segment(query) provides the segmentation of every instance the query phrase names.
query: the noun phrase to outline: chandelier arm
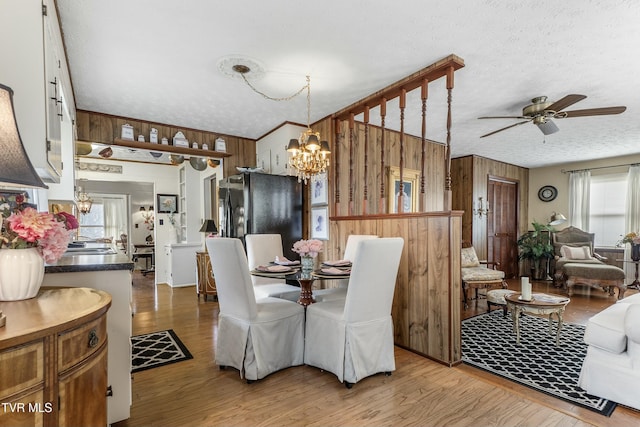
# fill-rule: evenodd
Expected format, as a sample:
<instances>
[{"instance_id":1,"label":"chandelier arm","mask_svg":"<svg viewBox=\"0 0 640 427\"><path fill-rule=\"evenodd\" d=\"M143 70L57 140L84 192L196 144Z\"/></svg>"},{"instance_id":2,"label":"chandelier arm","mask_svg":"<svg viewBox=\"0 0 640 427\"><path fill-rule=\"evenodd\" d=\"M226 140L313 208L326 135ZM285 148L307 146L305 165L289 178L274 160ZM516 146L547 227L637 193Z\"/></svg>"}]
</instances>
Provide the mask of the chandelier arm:
<instances>
[{"instance_id":1,"label":"chandelier arm","mask_svg":"<svg viewBox=\"0 0 640 427\"><path fill-rule=\"evenodd\" d=\"M271 97L262 92L256 88L249 82L244 74L240 73L241 76L245 83L255 92L262 96L266 99L276 101L288 101L301 94L304 90L309 88L309 79L307 75L307 84L298 90L298 91L291 95L286 97Z\"/></svg>"}]
</instances>

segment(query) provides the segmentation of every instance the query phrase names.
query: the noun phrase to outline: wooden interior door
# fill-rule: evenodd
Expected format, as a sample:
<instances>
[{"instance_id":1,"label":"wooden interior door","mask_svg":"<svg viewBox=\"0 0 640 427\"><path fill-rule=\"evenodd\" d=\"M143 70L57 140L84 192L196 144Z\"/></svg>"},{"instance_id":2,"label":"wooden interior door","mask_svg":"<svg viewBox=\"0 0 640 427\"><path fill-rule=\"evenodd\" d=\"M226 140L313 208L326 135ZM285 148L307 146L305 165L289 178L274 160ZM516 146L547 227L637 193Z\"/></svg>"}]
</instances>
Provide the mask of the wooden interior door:
<instances>
[{"instance_id":1,"label":"wooden interior door","mask_svg":"<svg viewBox=\"0 0 640 427\"><path fill-rule=\"evenodd\" d=\"M487 219L487 242L488 246L487 255L488 261L501 263L498 268L505 272L505 278L514 278L519 276L517 242L519 199L519 182L501 178L489 177L487 193L490 210Z\"/></svg>"}]
</instances>

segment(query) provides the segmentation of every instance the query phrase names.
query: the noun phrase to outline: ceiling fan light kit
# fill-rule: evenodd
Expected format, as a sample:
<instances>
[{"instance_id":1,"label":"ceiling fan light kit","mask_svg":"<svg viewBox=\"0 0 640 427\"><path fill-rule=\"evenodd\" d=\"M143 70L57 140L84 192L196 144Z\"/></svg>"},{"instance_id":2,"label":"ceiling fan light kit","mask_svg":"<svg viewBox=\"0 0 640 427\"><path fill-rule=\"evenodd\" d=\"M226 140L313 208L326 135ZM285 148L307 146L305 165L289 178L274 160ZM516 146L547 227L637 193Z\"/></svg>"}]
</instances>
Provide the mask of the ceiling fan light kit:
<instances>
[{"instance_id":1,"label":"ceiling fan light kit","mask_svg":"<svg viewBox=\"0 0 640 427\"><path fill-rule=\"evenodd\" d=\"M527 123L532 122L546 135L552 134L558 132L559 128L551 120L552 118L559 119L591 116L620 114L626 110L625 106L595 108L579 110L563 111L566 108L576 103L585 99L586 95L570 94L555 102L548 102L546 96L541 96L533 98L530 105L525 106L522 111L522 116L489 116L479 117L479 119L518 119L525 120L491 132L481 136L483 138L508 129Z\"/></svg>"}]
</instances>

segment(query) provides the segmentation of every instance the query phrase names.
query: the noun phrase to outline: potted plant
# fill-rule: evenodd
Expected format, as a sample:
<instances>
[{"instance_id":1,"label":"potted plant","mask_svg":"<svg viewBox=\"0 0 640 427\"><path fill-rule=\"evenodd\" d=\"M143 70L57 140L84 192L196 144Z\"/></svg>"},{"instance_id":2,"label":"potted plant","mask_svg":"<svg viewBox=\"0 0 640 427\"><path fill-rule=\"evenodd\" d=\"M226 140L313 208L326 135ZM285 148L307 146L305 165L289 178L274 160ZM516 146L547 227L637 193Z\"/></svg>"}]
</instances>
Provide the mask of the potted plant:
<instances>
[{"instance_id":1,"label":"potted plant","mask_svg":"<svg viewBox=\"0 0 640 427\"><path fill-rule=\"evenodd\" d=\"M531 271L531 276L533 279L540 280L545 278L545 264L541 261L551 259L554 255L554 249L551 240L551 232L555 231L553 227L536 222L532 222L533 231L529 231L520 236L517 242L519 250L518 260L529 260Z\"/></svg>"}]
</instances>

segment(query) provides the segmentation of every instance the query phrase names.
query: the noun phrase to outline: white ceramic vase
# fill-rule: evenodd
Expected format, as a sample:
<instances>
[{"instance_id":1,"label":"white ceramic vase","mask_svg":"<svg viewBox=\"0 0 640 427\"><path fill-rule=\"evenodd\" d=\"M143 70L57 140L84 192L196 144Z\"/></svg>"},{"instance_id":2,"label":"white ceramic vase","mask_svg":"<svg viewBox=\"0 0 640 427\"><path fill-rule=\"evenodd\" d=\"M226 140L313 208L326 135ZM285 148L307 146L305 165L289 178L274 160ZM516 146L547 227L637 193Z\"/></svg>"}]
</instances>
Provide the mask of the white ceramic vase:
<instances>
[{"instance_id":1,"label":"white ceramic vase","mask_svg":"<svg viewBox=\"0 0 640 427\"><path fill-rule=\"evenodd\" d=\"M42 284L44 276L44 261L36 248L18 249L9 249L5 248L0 250L0 301L12 301L28 299L36 296Z\"/></svg>"}]
</instances>

